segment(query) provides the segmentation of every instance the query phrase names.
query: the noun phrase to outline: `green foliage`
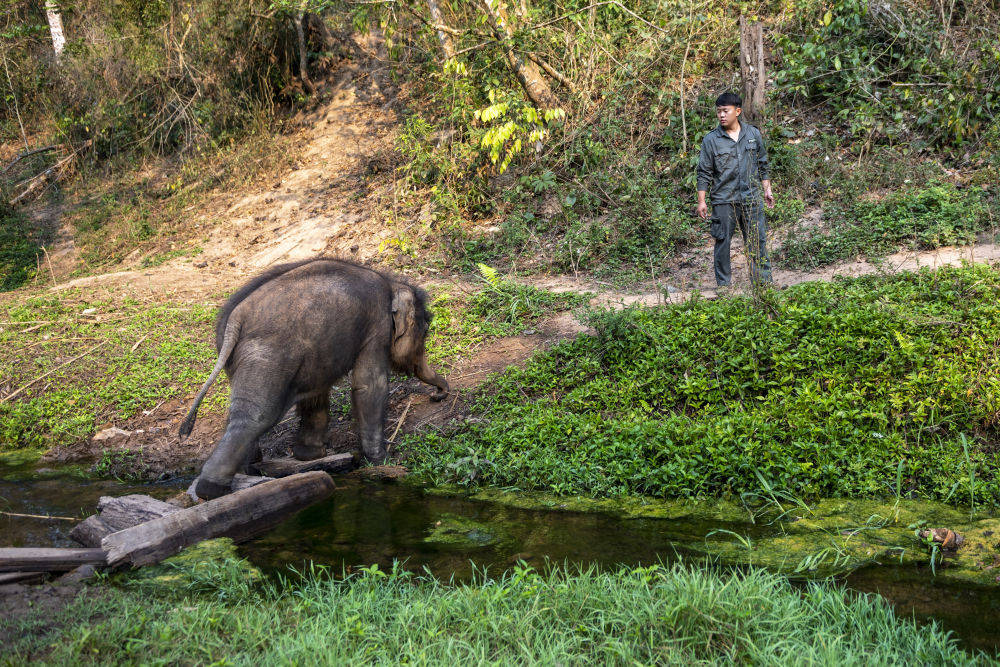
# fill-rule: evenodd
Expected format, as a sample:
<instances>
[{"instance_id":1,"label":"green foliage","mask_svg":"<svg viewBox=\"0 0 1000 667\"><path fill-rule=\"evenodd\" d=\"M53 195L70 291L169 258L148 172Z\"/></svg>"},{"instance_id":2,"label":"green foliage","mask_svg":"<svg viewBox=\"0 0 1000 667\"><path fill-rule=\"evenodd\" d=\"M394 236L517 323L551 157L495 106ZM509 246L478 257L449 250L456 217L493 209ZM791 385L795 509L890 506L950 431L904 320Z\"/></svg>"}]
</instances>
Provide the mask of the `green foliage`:
<instances>
[{"instance_id":1,"label":"green foliage","mask_svg":"<svg viewBox=\"0 0 1000 667\"><path fill-rule=\"evenodd\" d=\"M992 109L1000 99L1000 53L997 49L996 24L984 19L990 11L988 3L972 3L960 13L942 7L941 13L918 5L871 4L862 0L837 0L831 3L807 3L801 11L802 30L790 30L776 35L783 65L774 73L781 92L827 102L856 137L877 136L895 140L922 137L941 145L961 145L982 135L994 121Z\"/></svg>"},{"instance_id":2,"label":"green foliage","mask_svg":"<svg viewBox=\"0 0 1000 667\"><path fill-rule=\"evenodd\" d=\"M75 292L63 292L57 297L38 297L0 308L0 315L7 322L0 331L0 377L6 378L8 394L23 386L28 387L16 397L0 404L0 449L53 446L87 437L102 423L124 421L171 398L185 395L202 383L215 353L211 342L214 308L200 305L187 306L161 305L152 307L132 300L118 303L78 301ZM109 453L106 466L109 475L121 467L114 457L129 455ZM226 393L222 392L210 403L218 408ZM44 375L44 382L31 382Z\"/></svg>"},{"instance_id":3,"label":"green foliage","mask_svg":"<svg viewBox=\"0 0 1000 667\"><path fill-rule=\"evenodd\" d=\"M434 316L428 336L428 356L432 364L449 363L486 341L506 336L520 335L546 315L584 305L589 298L589 294L573 292L556 293L521 284L509 278L504 278L493 268L480 264L479 268L483 281L483 287L472 295L464 305L458 302L447 292L436 295L431 305Z\"/></svg>"},{"instance_id":4,"label":"green foliage","mask_svg":"<svg viewBox=\"0 0 1000 667\"><path fill-rule=\"evenodd\" d=\"M40 249L36 241L37 234L23 215L11 209L4 203L0 203L0 292L12 290L22 285L34 275L37 260Z\"/></svg>"},{"instance_id":5,"label":"green foliage","mask_svg":"<svg viewBox=\"0 0 1000 667\"><path fill-rule=\"evenodd\" d=\"M26 662L40 649L49 663L70 664L94 660L107 663L220 664L419 664L423 665L552 664L834 664L973 664L975 659L935 624L924 626L896 616L887 602L875 595L850 595L834 584L813 584L797 589L780 576L756 569L727 575L685 565L614 568L606 572L562 566L543 574L523 564L496 578L479 573L472 582L450 586L432 577L415 576L396 567L387 573L374 564L338 582L321 569L310 572L301 582L266 585L258 596L177 595L112 590L102 596L81 596L57 618L46 618L47 627L67 625L59 634L41 639L31 632L6 633L17 640L5 648L12 661ZM1 623L26 627L41 620L30 616L27 621Z\"/></svg>"},{"instance_id":6,"label":"green foliage","mask_svg":"<svg viewBox=\"0 0 1000 667\"><path fill-rule=\"evenodd\" d=\"M122 481L131 481L142 477L135 472L141 469L142 449L136 451L126 448L119 450L106 449L102 451L101 458L92 466L92 471L96 476L104 478L112 478Z\"/></svg>"},{"instance_id":7,"label":"green foliage","mask_svg":"<svg viewBox=\"0 0 1000 667\"><path fill-rule=\"evenodd\" d=\"M736 496L771 489L799 497L836 496L878 497L892 492L901 460L906 494L955 502L1000 503L1000 455L996 449L1000 386L991 369L998 363L994 334L999 323L1000 271L978 266L832 283L807 283L773 294L772 313L755 310L747 299L697 300L671 306L595 314L592 322L599 332L560 345L490 383L480 400L478 419L453 431L408 440L410 466L437 482L462 482L600 496L639 494L662 497ZM449 472L457 460L478 461L478 471ZM968 460L959 439L969 436Z\"/></svg>"},{"instance_id":8,"label":"green foliage","mask_svg":"<svg viewBox=\"0 0 1000 667\"><path fill-rule=\"evenodd\" d=\"M910 189L894 192L878 200L859 200L844 206L833 205L824 214L831 222L827 232L795 230L789 234L782 252L785 260L790 265L809 268L863 255L872 260L902 248L927 249L974 243L977 233L991 228L992 222L984 190L975 186L961 191L951 184L940 184L918 189Z\"/></svg>"},{"instance_id":9,"label":"green foliage","mask_svg":"<svg viewBox=\"0 0 1000 667\"><path fill-rule=\"evenodd\" d=\"M207 144L226 144L269 125L278 104L290 102L294 95L297 55L294 32L287 13L263 0L227 7L200 0L183 3L122 1L109 4L90 0L61 8L68 43L60 64L55 62L42 5L20 1L10 2L0 9L0 26L23 22L36 29L18 33L5 47L5 61L10 68L9 94L26 116L23 121L53 134L56 141L89 146L90 164L118 154L153 154L193 152ZM5 139L12 139L17 127L4 124Z\"/></svg>"}]
</instances>

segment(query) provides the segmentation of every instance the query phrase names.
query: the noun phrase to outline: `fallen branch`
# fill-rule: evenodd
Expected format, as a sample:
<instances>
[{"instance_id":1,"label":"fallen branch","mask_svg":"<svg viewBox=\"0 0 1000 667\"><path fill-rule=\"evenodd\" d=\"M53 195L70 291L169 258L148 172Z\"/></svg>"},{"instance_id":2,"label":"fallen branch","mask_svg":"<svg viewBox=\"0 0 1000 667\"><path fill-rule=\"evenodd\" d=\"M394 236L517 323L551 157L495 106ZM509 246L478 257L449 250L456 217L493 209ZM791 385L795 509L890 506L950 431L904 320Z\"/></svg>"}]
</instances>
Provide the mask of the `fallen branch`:
<instances>
[{"instance_id":1,"label":"fallen branch","mask_svg":"<svg viewBox=\"0 0 1000 667\"><path fill-rule=\"evenodd\" d=\"M59 520L76 521L80 519L74 517L70 517L47 515L42 515L19 513L4 511L0 511L0 515L12 517L27 518L53 520Z\"/></svg>"},{"instance_id":2,"label":"fallen branch","mask_svg":"<svg viewBox=\"0 0 1000 667\"><path fill-rule=\"evenodd\" d=\"M390 443L394 441L404 422L409 410L412 403L413 398L414 397L410 396L402 414L397 422L395 429L389 439Z\"/></svg>"},{"instance_id":3,"label":"fallen branch","mask_svg":"<svg viewBox=\"0 0 1000 667\"><path fill-rule=\"evenodd\" d=\"M18 395L34 384L55 372L95 351L109 342L108 340L104 340L81 354L63 363L24 385L12 393L0 398L0 404L11 400Z\"/></svg>"},{"instance_id":4,"label":"fallen branch","mask_svg":"<svg viewBox=\"0 0 1000 667\"><path fill-rule=\"evenodd\" d=\"M17 156L0 171L0 176L4 175L20 161L26 158L34 155L51 151L57 149L64 148L63 146L57 144L22 152Z\"/></svg>"},{"instance_id":5,"label":"fallen branch","mask_svg":"<svg viewBox=\"0 0 1000 667\"><path fill-rule=\"evenodd\" d=\"M16 206L33 194L40 190L43 186L48 184L53 178L57 178L62 169L76 156L76 151L68 156L62 159L41 173L29 180L26 189L19 195L15 197L9 202L10 206Z\"/></svg>"},{"instance_id":6,"label":"fallen branch","mask_svg":"<svg viewBox=\"0 0 1000 667\"><path fill-rule=\"evenodd\" d=\"M527 57L537 64L543 71L571 92L575 92L575 86L570 80L535 53L527 52Z\"/></svg>"}]
</instances>

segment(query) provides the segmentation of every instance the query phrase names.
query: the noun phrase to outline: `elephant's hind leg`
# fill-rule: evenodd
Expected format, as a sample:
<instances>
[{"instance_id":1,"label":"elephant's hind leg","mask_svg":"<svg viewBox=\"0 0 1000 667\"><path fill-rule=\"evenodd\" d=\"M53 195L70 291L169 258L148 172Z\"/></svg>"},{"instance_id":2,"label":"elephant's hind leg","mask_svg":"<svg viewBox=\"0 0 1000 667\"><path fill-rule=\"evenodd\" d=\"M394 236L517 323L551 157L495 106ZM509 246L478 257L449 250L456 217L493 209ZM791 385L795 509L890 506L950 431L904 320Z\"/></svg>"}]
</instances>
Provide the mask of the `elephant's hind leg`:
<instances>
[{"instance_id":1,"label":"elephant's hind leg","mask_svg":"<svg viewBox=\"0 0 1000 667\"><path fill-rule=\"evenodd\" d=\"M324 390L320 395L302 400L297 403L297 408L301 422L298 436L292 447L293 456L299 460L311 460L319 458L325 455L325 435L329 417L329 390Z\"/></svg>"},{"instance_id":2,"label":"elephant's hind leg","mask_svg":"<svg viewBox=\"0 0 1000 667\"><path fill-rule=\"evenodd\" d=\"M229 493L232 479L237 472L244 472L258 437L274 426L283 413L286 405L287 383L266 373L256 373L253 378L242 377L238 371L233 377L229 412L225 432L202 468L195 491L200 498L211 499Z\"/></svg>"}]
</instances>

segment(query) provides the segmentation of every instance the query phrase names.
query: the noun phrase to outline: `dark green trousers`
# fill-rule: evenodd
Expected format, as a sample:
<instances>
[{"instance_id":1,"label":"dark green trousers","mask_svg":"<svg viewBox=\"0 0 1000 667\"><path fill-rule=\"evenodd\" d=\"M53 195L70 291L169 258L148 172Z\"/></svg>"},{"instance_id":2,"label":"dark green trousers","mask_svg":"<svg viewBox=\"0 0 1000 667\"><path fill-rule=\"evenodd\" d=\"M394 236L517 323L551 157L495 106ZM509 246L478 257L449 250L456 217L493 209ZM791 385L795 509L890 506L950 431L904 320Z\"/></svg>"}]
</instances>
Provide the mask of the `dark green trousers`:
<instances>
[{"instance_id":1,"label":"dark green trousers","mask_svg":"<svg viewBox=\"0 0 1000 667\"><path fill-rule=\"evenodd\" d=\"M754 205L738 202L726 204L713 204L710 232L715 241L714 252L714 267L717 284L721 286L731 285L731 260L730 249L732 237L738 225L749 255L751 279L755 284L766 284L772 282L770 265L766 250L766 224L762 205Z\"/></svg>"}]
</instances>

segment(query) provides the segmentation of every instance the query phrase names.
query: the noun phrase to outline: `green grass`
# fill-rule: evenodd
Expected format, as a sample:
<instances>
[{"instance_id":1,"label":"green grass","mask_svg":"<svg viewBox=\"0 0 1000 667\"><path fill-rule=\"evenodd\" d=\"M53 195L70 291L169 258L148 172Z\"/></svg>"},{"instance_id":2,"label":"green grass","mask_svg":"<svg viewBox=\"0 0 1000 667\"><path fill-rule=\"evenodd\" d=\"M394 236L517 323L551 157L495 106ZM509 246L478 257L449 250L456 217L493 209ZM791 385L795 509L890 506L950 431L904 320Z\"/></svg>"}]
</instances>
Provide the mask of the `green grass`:
<instances>
[{"instance_id":1,"label":"green grass","mask_svg":"<svg viewBox=\"0 0 1000 667\"><path fill-rule=\"evenodd\" d=\"M34 275L37 257L40 250L36 241L36 234L22 214L8 208L5 202L0 204L0 292L12 290L22 285Z\"/></svg>"},{"instance_id":2,"label":"green grass","mask_svg":"<svg viewBox=\"0 0 1000 667\"><path fill-rule=\"evenodd\" d=\"M5 384L4 397L26 386L22 392L0 404L0 451L26 447L49 447L89 436L97 427L108 422L119 423L172 398L192 393L204 380L215 355L212 342L215 307L197 304L185 306L169 304L152 306L131 300L118 302L90 301L74 292L64 292L57 296L34 297L0 308L0 376ZM226 392L218 392L211 404L218 408Z\"/></svg>"},{"instance_id":3,"label":"green grass","mask_svg":"<svg viewBox=\"0 0 1000 667\"><path fill-rule=\"evenodd\" d=\"M397 570L387 573L373 566L339 582L317 571L296 582L256 584L239 562L231 559L217 564L178 565L179 572L159 585L133 585L82 596L59 615L0 621L18 639L3 648L10 662L129 664L540 664L732 664L972 664L975 660L938 627L898 618L883 599L870 595L851 595L831 584L813 584L798 590L781 577L758 570L728 575L682 565L614 569L608 572L559 566L544 574L522 565L496 578L481 574L470 583L455 585Z\"/></svg>"},{"instance_id":4,"label":"green grass","mask_svg":"<svg viewBox=\"0 0 1000 667\"><path fill-rule=\"evenodd\" d=\"M409 439L411 469L432 480L596 496L731 497L772 490L800 497L838 496L877 497L896 494L994 506L1000 501L998 433L1000 385L996 371L1000 314L1000 270L979 266L830 283L807 283L770 295L768 309L757 309L749 299L694 300L680 305L598 313L591 320L598 334L569 340L487 384L478 401L475 421L452 430Z\"/></svg>"},{"instance_id":5,"label":"green grass","mask_svg":"<svg viewBox=\"0 0 1000 667\"><path fill-rule=\"evenodd\" d=\"M501 276L491 267L479 264L484 285L465 300L460 300L447 291L442 291L434 295L431 305L434 316L428 336L428 357L432 365L442 365L446 368L459 358L468 355L484 343L504 337L521 335L535 326L547 316L585 305L590 294L572 292L556 293L517 283Z\"/></svg>"},{"instance_id":6,"label":"green grass","mask_svg":"<svg viewBox=\"0 0 1000 667\"><path fill-rule=\"evenodd\" d=\"M796 230L791 233L780 254L786 263L794 267L811 268L861 256L876 259L904 248L924 250L953 245L966 245L974 242L978 233L990 229L994 224L988 208L985 191L977 186L961 190L950 184L940 184L920 189L909 189L893 192L882 199L832 203L825 214L832 222L829 230L822 232Z\"/></svg>"}]
</instances>

